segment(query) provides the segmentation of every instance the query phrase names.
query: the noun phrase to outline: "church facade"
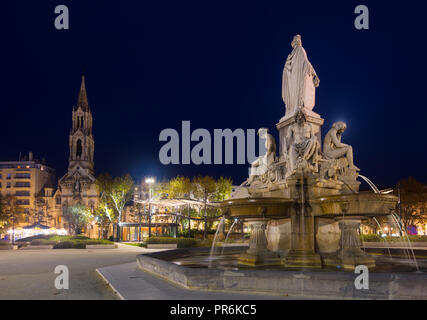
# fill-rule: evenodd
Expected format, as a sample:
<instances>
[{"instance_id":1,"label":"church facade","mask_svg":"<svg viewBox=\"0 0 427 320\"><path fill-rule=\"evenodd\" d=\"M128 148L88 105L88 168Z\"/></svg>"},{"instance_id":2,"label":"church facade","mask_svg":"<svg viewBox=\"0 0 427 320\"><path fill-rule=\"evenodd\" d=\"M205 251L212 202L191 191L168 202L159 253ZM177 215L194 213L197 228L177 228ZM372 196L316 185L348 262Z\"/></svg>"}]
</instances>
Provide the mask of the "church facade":
<instances>
[{"instance_id":1,"label":"church facade","mask_svg":"<svg viewBox=\"0 0 427 320\"><path fill-rule=\"evenodd\" d=\"M69 163L67 172L59 181L59 187L61 194L62 211L64 211L70 206L77 204L81 204L93 209L96 208L98 200L98 194L95 182L94 169L94 139L92 131L93 121L92 113L88 101L84 77L83 75L77 102L72 111L72 126L69 136Z\"/></svg>"}]
</instances>

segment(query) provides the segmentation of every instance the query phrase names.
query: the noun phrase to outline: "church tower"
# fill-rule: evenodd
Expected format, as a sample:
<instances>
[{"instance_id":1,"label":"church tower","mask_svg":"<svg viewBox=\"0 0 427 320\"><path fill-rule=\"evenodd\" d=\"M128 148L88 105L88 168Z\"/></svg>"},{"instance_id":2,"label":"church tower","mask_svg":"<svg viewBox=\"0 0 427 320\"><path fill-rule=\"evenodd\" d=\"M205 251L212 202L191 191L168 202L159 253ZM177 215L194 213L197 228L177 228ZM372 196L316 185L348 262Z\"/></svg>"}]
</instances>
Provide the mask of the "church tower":
<instances>
[{"instance_id":1,"label":"church tower","mask_svg":"<svg viewBox=\"0 0 427 320\"><path fill-rule=\"evenodd\" d=\"M72 125L69 137L69 163L67 173L59 180L59 184L61 193L61 201L64 208L78 203L93 208L96 204L98 199L98 195L95 183L94 170L94 140L92 132L93 118L88 102L84 74L82 77L80 89L76 105L72 108Z\"/></svg>"},{"instance_id":2,"label":"church tower","mask_svg":"<svg viewBox=\"0 0 427 320\"><path fill-rule=\"evenodd\" d=\"M69 164L68 171L75 171L77 170L85 174L94 174L94 141L92 133L92 121L93 123L92 114L88 102L85 84L84 74L82 78L80 90L76 106L74 106L72 113L72 126L69 138Z\"/></svg>"}]
</instances>

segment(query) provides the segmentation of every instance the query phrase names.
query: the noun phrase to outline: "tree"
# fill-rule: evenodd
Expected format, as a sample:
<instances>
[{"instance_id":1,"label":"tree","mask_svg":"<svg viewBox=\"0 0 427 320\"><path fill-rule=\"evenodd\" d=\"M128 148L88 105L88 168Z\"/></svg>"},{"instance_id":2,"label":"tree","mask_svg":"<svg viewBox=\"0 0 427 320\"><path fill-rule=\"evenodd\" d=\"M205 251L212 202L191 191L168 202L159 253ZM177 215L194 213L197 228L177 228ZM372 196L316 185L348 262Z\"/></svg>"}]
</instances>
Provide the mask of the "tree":
<instances>
[{"instance_id":1,"label":"tree","mask_svg":"<svg viewBox=\"0 0 427 320\"><path fill-rule=\"evenodd\" d=\"M7 229L8 230L12 223L12 219L7 209L7 204L6 197L3 197L0 193L0 233L6 233Z\"/></svg>"},{"instance_id":2,"label":"tree","mask_svg":"<svg viewBox=\"0 0 427 320\"><path fill-rule=\"evenodd\" d=\"M399 182L400 186L400 192L401 206L400 210L401 220L406 231L409 226L414 226L418 224L425 224L427 221L426 209L427 203L427 190L425 185L417 181L412 176L407 179Z\"/></svg>"},{"instance_id":3,"label":"tree","mask_svg":"<svg viewBox=\"0 0 427 320\"><path fill-rule=\"evenodd\" d=\"M0 194L0 233L4 233L11 228L15 228L17 224L22 220L23 214L19 209L19 207L16 203L15 197L11 195L1 196Z\"/></svg>"},{"instance_id":4,"label":"tree","mask_svg":"<svg viewBox=\"0 0 427 320\"><path fill-rule=\"evenodd\" d=\"M98 205L94 212L97 223L101 230L102 238L106 238L108 234L109 225L117 222L117 212L113 209L113 205L112 200L110 196L110 190L113 184L113 178L108 174L103 174L97 177L96 181L96 185L99 193L99 198Z\"/></svg>"},{"instance_id":5,"label":"tree","mask_svg":"<svg viewBox=\"0 0 427 320\"><path fill-rule=\"evenodd\" d=\"M207 233L207 214L208 216L207 203L209 201L214 200L217 189L217 185L215 179L209 176L202 177L201 176L193 178L192 189L193 195L198 199L204 202L204 239L206 239Z\"/></svg>"},{"instance_id":6,"label":"tree","mask_svg":"<svg viewBox=\"0 0 427 320\"><path fill-rule=\"evenodd\" d=\"M177 176L177 177L169 181L168 188L168 198L184 198L184 197L189 195L191 191L191 182L189 178L181 176Z\"/></svg>"},{"instance_id":7,"label":"tree","mask_svg":"<svg viewBox=\"0 0 427 320\"><path fill-rule=\"evenodd\" d=\"M223 201L228 198L230 197L232 189L232 181L230 178L226 178L221 176L217 181L216 183L216 187L215 200L219 201Z\"/></svg>"},{"instance_id":8,"label":"tree","mask_svg":"<svg viewBox=\"0 0 427 320\"><path fill-rule=\"evenodd\" d=\"M63 216L66 221L67 221L70 231L76 235L82 233L82 231L87 225L92 217L92 213L89 207L79 203L70 206L64 207Z\"/></svg>"},{"instance_id":9,"label":"tree","mask_svg":"<svg viewBox=\"0 0 427 320\"><path fill-rule=\"evenodd\" d=\"M48 200L44 198L41 194L35 196L35 208L31 210L33 213L33 219L34 223L43 224L49 224L49 220L53 219L52 215L49 214L49 209Z\"/></svg>"},{"instance_id":10,"label":"tree","mask_svg":"<svg viewBox=\"0 0 427 320\"><path fill-rule=\"evenodd\" d=\"M101 231L102 236L101 237L101 238L106 239L108 235L109 226L115 221L114 218L114 211L110 205L107 197L104 196L99 198L98 207L96 208L95 209L94 213L96 222Z\"/></svg>"},{"instance_id":11,"label":"tree","mask_svg":"<svg viewBox=\"0 0 427 320\"><path fill-rule=\"evenodd\" d=\"M132 199L133 195L134 182L132 178L129 174L124 175L113 178L108 174L104 174L99 176L97 180L97 186L100 193L105 199L104 205L108 207L108 212L111 212L110 209L114 209L115 215L114 220L116 224L116 240L120 239L120 224L122 220L123 211L126 204ZM107 215L107 211L105 211L106 216Z\"/></svg>"}]
</instances>

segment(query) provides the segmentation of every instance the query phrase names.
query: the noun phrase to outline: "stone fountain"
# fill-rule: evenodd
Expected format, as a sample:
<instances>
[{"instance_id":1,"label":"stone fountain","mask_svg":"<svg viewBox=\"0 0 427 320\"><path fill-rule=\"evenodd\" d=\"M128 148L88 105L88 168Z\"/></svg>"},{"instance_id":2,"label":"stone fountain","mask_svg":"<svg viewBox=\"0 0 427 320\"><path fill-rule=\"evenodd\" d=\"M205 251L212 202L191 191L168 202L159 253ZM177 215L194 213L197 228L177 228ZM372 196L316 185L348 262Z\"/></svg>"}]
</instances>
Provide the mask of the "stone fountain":
<instances>
[{"instance_id":1,"label":"stone fountain","mask_svg":"<svg viewBox=\"0 0 427 320\"><path fill-rule=\"evenodd\" d=\"M357 179L360 169L353 164L353 147L340 141L346 128L345 122L336 122L326 134L322 145L321 130L324 120L319 114L313 111L315 103L315 91L320 81L304 50L300 36L296 34L291 44L293 49L287 58L283 71L282 97L286 107L285 114L276 125L279 132L279 150L273 137L266 128L259 129L258 135L265 140L266 153L252 163L249 177L228 200L222 203L222 209L225 216L236 217L247 221L251 229L250 248L239 257L239 264L254 266L280 264L290 268L319 268L330 266L352 270L358 265L375 266L375 260L361 250L358 230L362 220L372 217L391 214L397 203L397 197L387 194L364 192L359 192L360 183Z\"/></svg>"}]
</instances>

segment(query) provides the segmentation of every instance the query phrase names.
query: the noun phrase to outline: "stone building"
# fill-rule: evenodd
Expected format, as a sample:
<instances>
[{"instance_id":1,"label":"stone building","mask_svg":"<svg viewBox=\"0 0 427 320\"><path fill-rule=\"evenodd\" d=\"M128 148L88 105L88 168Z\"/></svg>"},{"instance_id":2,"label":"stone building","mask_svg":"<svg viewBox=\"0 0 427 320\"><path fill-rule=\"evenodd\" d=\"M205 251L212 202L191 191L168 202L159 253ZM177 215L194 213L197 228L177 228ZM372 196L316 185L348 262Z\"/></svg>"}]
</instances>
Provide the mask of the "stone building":
<instances>
[{"instance_id":1,"label":"stone building","mask_svg":"<svg viewBox=\"0 0 427 320\"><path fill-rule=\"evenodd\" d=\"M92 133L93 119L91 110L88 103L87 95L84 76L82 76L81 85L76 105L72 109L72 126L69 137L69 160L68 171L59 181L59 188L61 196L62 208L63 212L70 206L77 204L81 204L92 208L96 207L98 200L98 194L95 183L94 168L94 138Z\"/></svg>"},{"instance_id":2,"label":"stone building","mask_svg":"<svg viewBox=\"0 0 427 320\"><path fill-rule=\"evenodd\" d=\"M44 160L42 161L33 158L33 154L31 151L28 156L23 156L17 161L4 161L0 162L0 195L5 196L10 195L14 197L17 205L18 213L22 213L20 221L18 221L18 226L22 226L30 224L45 224L54 227L58 227L61 223L61 217L60 200L59 195L55 192L56 186L56 174L54 169L46 165Z\"/></svg>"}]
</instances>

